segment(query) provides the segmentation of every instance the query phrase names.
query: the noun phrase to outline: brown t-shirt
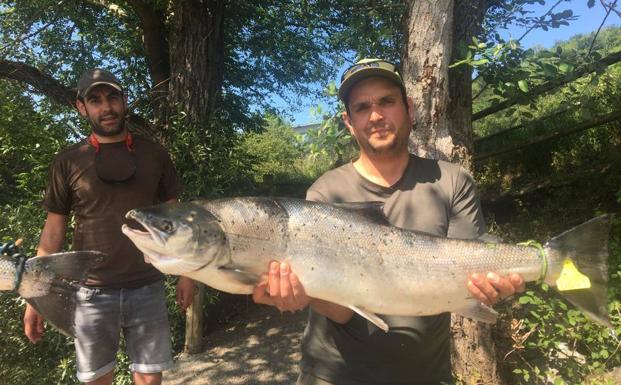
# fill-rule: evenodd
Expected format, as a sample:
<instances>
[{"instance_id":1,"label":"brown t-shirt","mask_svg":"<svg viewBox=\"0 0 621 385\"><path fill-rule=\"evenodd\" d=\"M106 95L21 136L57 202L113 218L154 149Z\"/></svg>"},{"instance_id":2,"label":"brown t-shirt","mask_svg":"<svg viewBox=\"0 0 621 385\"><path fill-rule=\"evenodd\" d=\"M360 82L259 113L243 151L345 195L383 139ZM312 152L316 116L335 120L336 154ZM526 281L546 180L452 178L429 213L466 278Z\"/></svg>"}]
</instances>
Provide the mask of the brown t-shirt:
<instances>
[{"instance_id":1,"label":"brown t-shirt","mask_svg":"<svg viewBox=\"0 0 621 385\"><path fill-rule=\"evenodd\" d=\"M69 147L55 156L50 172L50 178L42 206L49 212L65 215L69 215L73 209L75 217L73 240L73 250L97 250L107 254L111 257L104 263L96 267L90 272L87 285L92 286L122 288L138 287L162 279L162 274L149 264L145 263L143 255L121 231L122 224L126 223L133 227L138 227L137 223L125 219L125 213L134 208L149 206L178 197L181 189L172 163L166 151L159 145L137 136L133 136L133 151L135 158L136 172L133 178L125 182L111 183L102 181L97 175L95 168L95 148L85 141ZM127 151L124 142L101 144L101 151Z\"/></svg>"},{"instance_id":2,"label":"brown t-shirt","mask_svg":"<svg viewBox=\"0 0 621 385\"><path fill-rule=\"evenodd\" d=\"M448 313L425 317L381 316L390 327L390 332L386 333L355 313L347 324L340 325L315 312L311 309L302 344L301 370L332 383L342 385L379 384L430 384L452 383L449 330L451 317ZM391 187L382 187L362 177L351 163L325 173L307 191L307 200L336 203L349 202L379 201L384 202L384 212L391 224L408 229L426 232L434 235L458 238L475 238L484 233L484 223L472 178L461 167L445 162L425 159L411 155L409 163L401 179Z\"/></svg>"}]
</instances>

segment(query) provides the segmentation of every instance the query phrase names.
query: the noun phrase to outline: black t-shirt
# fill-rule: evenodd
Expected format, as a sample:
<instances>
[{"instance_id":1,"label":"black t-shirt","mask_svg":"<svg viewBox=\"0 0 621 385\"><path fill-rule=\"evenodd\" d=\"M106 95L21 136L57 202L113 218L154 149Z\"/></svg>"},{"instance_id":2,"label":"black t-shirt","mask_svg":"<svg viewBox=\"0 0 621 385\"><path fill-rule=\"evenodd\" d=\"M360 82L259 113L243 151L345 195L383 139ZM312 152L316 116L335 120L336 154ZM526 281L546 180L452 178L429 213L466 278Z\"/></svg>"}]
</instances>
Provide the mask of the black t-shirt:
<instances>
[{"instance_id":1,"label":"black t-shirt","mask_svg":"<svg viewBox=\"0 0 621 385\"><path fill-rule=\"evenodd\" d=\"M178 197L181 189L172 163L166 151L159 145L140 137L134 136L132 148L135 157L136 171L135 176L126 182L111 183L102 181L97 175L95 168L95 148L86 141L74 145L57 154L50 169L50 179L42 205L47 211L68 216L72 210L75 216L73 244L73 250L98 250L111 256L104 264L95 267L89 274L87 285L103 287L137 287L162 279L162 274L149 264L145 263L143 255L121 231L122 224L126 223L133 227L138 227L137 223L125 219L125 214L131 209L148 206ZM102 151L128 151L123 141L118 143L100 144Z\"/></svg>"},{"instance_id":2,"label":"black t-shirt","mask_svg":"<svg viewBox=\"0 0 621 385\"><path fill-rule=\"evenodd\" d=\"M387 334L357 314L346 324L340 325L315 312L311 309L302 344L301 370L332 383L340 385L383 384L438 384L442 382L452 383L450 359L450 314L446 313L438 315L421 317L381 316L391 328ZM307 191L307 200L335 203L350 202L377 201L384 202L384 211L391 224L406 229L421 231L434 235L465 239L475 238L484 233L484 223L472 178L461 167L445 162L425 159L412 155L402 178L392 187L382 187L362 177L350 163L322 175Z\"/></svg>"}]
</instances>

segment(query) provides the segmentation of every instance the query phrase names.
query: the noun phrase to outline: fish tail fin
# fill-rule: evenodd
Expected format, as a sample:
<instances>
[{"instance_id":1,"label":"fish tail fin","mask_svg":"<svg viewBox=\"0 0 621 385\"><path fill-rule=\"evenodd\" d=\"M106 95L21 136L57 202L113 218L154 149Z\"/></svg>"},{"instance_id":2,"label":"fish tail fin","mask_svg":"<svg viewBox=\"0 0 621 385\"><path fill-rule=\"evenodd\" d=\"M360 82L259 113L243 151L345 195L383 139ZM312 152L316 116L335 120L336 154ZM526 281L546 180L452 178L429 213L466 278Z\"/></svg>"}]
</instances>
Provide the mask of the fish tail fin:
<instances>
[{"instance_id":1,"label":"fish tail fin","mask_svg":"<svg viewBox=\"0 0 621 385\"><path fill-rule=\"evenodd\" d=\"M48 293L42 296L27 298L25 300L38 311L49 324L66 336L71 337L75 337L74 317L75 317L76 300L75 295L79 289L79 285L72 283L59 284L56 282L51 284Z\"/></svg>"},{"instance_id":2,"label":"fish tail fin","mask_svg":"<svg viewBox=\"0 0 621 385\"><path fill-rule=\"evenodd\" d=\"M106 255L98 252L84 251L58 253L42 257L35 257L27 260L22 280L18 293L43 316L45 320L66 336L75 337L74 323L76 300L75 294L86 279L90 270L96 265L104 261ZM27 282L46 280L50 272L54 277L44 292L28 291Z\"/></svg>"},{"instance_id":3,"label":"fish tail fin","mask_svg":"<svg viewBox=\"0 0 621 385\"><path fill-rule=\"evenodd\" d=\"M546 246L551 252L550 271L545 281L552 286L567 300L594 320L606 326L611 327L608 314L607 303L608 261L608 239L613 215L607 214L592 219L565 232L551 239Z\"/></svg>"}]
</instances>

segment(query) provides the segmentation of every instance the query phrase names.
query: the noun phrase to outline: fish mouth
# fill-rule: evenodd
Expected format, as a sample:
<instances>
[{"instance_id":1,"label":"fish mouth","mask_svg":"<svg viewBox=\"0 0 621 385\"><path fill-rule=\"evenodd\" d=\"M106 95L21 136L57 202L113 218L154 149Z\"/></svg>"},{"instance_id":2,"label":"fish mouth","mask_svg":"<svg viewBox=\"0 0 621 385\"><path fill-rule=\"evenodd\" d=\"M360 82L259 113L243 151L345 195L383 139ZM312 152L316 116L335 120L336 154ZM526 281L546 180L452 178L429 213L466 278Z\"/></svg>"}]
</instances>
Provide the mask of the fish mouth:
<instances>
[{"instance_id":1,"label":"fish mouth","mask_svg":"<svg viewBox=\"0 0 621 385\"><path fill-rule=\"evenodd\" d=\"M166 244L166 236L159 230L149 225L148 221L143 216L138 214L135 210L131 210L126 214L125 218L134 220L144 227L147 231L143 231L132 228L125 224L122 227L123 233L131 239L134 240L134 239L142 244L149 244L152 242L160 248L164 248Z\"/></svg>"},{"instance_id":2,"label":"fish mouth","mask_svg":"<svg viewBox=\"0 0 621 385\"><path fill-rule=\"evenodd\" d=\"M159 270L165 269L169 265L175 265L179 262L178 258L163 253L164 247L164 241L157 236L155 232L143 231L131 228L127 224L122 224L122 231L135 245L144 255L145 262L155 264Z\"/></svg>"}]
</instances>

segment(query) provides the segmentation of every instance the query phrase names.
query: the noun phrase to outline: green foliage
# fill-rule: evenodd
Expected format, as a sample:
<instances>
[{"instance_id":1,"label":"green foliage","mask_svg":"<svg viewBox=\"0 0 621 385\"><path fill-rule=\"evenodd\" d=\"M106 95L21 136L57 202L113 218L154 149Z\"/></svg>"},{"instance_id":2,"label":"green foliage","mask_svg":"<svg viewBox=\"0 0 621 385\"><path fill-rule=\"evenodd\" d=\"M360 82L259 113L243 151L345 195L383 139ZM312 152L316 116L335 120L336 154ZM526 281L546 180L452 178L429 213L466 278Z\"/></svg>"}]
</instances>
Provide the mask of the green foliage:
<instances>
[{"instance_id":1,"label":"green foliage","mask_svg":"<svg viewBox=\"0 0 621 385\"><path fill-rule=\"evenodd\" d=\"M53 155L66 143L67 131L63 125L44 112L47 107L43 104L35 108L32 103L23 93L21 89L10 83L0 81L0 191L0 206L2 210L0 217L0 241L5 242L22 238L26 241L22 247L22 252L28 255L33 255L38 239L38 235L43 224L44 214L40 207L40 201L47 182L47 171ZM75 383L75 371L72 366L74 361L72 341L55 332L47 333L41 342L36 346L29 343L23 333L22 320L25 302L11 293L1 292L0 297L0 363L0 379L14 385L39 383L44 379L49 379L48 383L69 384Z\"/></svg>"},{"instance_id":2,"label":"green foliage","mask_svg":"<svg viewBox=\"0 0 621 385\"><path fill-rule=\"evenodd\" d=\"M304 170L307 175L311 176L315 179L326 171L341 165L353 159L357 154L357 147L354 139L345 125L342 118L344 107L341 102L334 109L325 111L319 105L312 111L313 115L320 117L322 122L317 128L312 128L308 130L305 136L303 144L305 149L306 157ZM333 98L337 98L337 89L335 83L331 82L324 90L325 94Z\"/></svg>"},{"instance_id":3,"label":"green foliage","mask_svg":"<svg viewBox=\"0 0 621 385\"><path fill-rule=\"evenodd\" d=\"M504 130L516 128L495 137L475 142L475 150L478 155L517 145L532 138L564 131L596 117L616 111L621 103L621 65L615 64L600 72L583 77L561 88L553 94L539 97L527 103L487 117L474 123L475 134L482 137ZM479 163L477 169L483 191L507 191L527 187L529 183L538 178L549 178L554 183L564 183L555 176L567 181L582 174L602 172L619 161L617 154L621 140L618 120L580 133L532 145ZM589 36L578 36L568 42L560 44L549 52L539 52L540 57L554 56L560 51L564 55L581 56L584 51L570 52L570 47L577 46L587 50L591 40ZM599 37L609 45L601 48L601 54L621 49L621 40L618 27L604 31ZM475 109L479 109L495 97L488 93L475 103ZM600 181L614 190L615 178ZM529 79L536 79L535 75L528 75Z\"/></svg>"},{"instance_id":4,"label":"green foliage","mask_svg":"<svg viewBox=\"0 0 621 385\"><path fill-rule=\"evenodd\" d=\"M295 133L290 125L285 123L279 118L273 115L266 115L264 129L261 133L252 132L245 134L236 151L239 158L245 159L254 182L258 184L267 182L279 185L288 184L298 184L303 187L308 185L324 172L348 161L355 156L356 150L353 145L353 141L342 121L340 113L323 113L320 107L316 107L315 113L323 118L323 122L319 124L317 128L309 128L303 136Z\"/></svg>"},{"instance_id":5,"label":"green foliage","mask_svg":"<svg viewBox=\"0 0 621 385\"><path fill-rule=\"evenodd\" d=\"M253 186L245 171L249 169L248 159L234 150L239 140L239 136L236 132L232 131L216 116L207 127L199 126L187 119L184 113L180 111L170 118L170 123L163 135L162 141L171 155L184 188L182 199L190 199L213 197L252 192Z\"/></svg>"},{"instance_id":6,"label":"green foliage","mask_svg":"<svg viewBox=\"0 0 621 385\"><path fill-rule=\"evenodd\" d=\"M268 115L265 119L264 131L260 133L251 132L245 135L239 146L238 151L242 152L250 163L254 181L257 183L262 183L266 175L271 175L271 177L282 180L285 179L293 180L299 172L295 167L296 163L302 156L301 139L300 135L295 132L290 125L285 123L279 118L273 115Z\"/></svg>"},{"instance_id":7,"label":"green foliage","mask_svg":"<svg viewBox=\"0 0 621 385\"><path fill-rule=\"evenodd\" d=\"M485 200L501 193L506 206L502 210L489 208L490 214L497 213L505 218L498 222L490 217L498 233L507 240L537 239L542 241L604 212L620 211L621 161L621 129L618 121L589 129L580 133L542 142L479 162L476 167L476 176ZM545 286L535 288L524 293L513 306L506 309L509 315L503 325L511 324L511 340L504 343L506 355L503 365L509 369L512 384L545 384L574 385L604 383L594 378L621 364L620 346L621 326L621 247L621 221L617 218L610 237L609 281L609 310L614 330L608 330L588 320L578 311ZM482 154L514 146L535 137L563 131L595 117L617 111L621 102L621 66L616 64L579 79L548 95L530 99L526 96L522 104L475 122L474 131L481 137L514 127L506 133L475 143L476 154ZM618 28L610 28L600 33L594 54L586 55L593 36L577 36L550 49L525 52L525 60L505 69L499 64L497 79L511 79L503 90L486 89L476 101L474 111L498 102L499 98L527 94L532 87L565 76L574 68L621 49L621 40ZM527 79L527 85L518 82Z\"/></svg>"}]
</instances>

